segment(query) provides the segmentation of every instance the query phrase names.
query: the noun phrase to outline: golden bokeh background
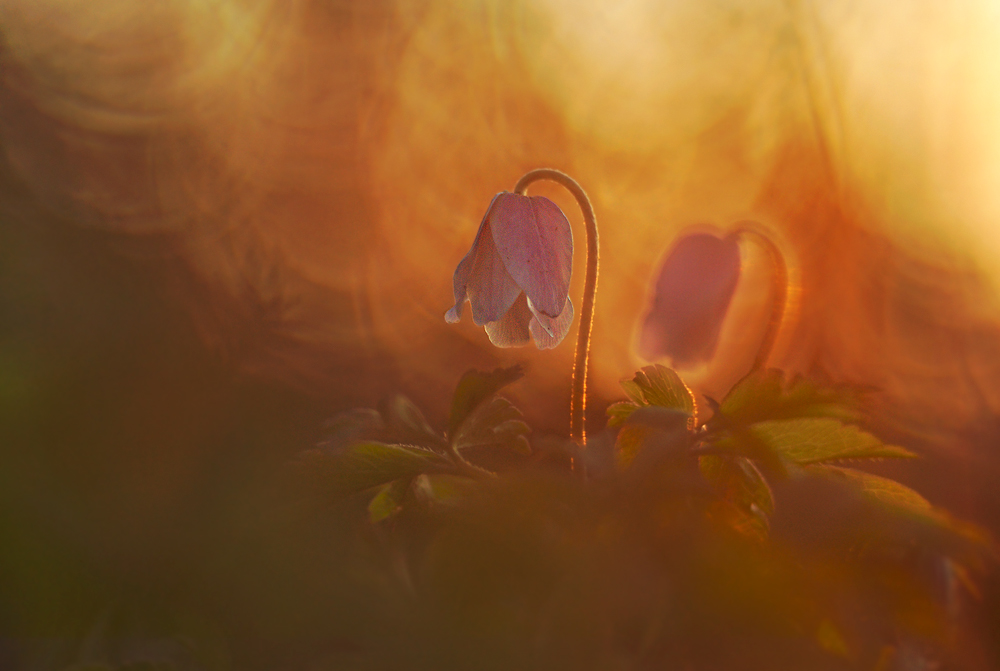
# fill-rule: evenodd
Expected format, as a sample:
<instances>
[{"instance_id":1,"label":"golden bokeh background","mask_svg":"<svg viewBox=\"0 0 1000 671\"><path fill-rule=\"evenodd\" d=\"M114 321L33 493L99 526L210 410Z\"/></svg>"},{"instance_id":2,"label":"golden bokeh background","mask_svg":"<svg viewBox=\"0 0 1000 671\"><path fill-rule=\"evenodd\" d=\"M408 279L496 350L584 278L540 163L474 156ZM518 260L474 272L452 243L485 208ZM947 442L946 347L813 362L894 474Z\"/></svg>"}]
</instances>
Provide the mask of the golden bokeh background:
<instances>
[{"instance_id":1,"label":"golden bokeh background","mask_svg":"<svg viewBox=\"0 0 1000 671\"><path fill-rule=\"evenodd\" d=\"M41 302L63 322L33 308L9 313L8 387L21 390L36 363L59 379L61 362L110 337L139 342L161 327L149 326L133 339L128 328L141 315L195 337L173 364L171 340L156 345L163 376L196 360L311 399L319 414L373 402L396 389L410 394L440 424L454 383L465 369L528 362L529 377L512 391L537 427L565 432L574 333L556 351L495 350L470 319L451 327L442 318L451 303L451 276L493 195L534 167L556 167L574 176L591 195L601 229L601 272L593 337L590 420L599 426L606 403L621 396L616 382L644 364L633 348L652 276L677 235L694 226L722 231L739 221L754 220L786 252L794 300L770 363L786 370L875 387L883 424L972 469L997 460L994 443L968 431L1000 413L1000 13L994 3L771 0L702 2L522 0L412 1L268 0L1 0L0 108L8 287L40 287ZM157 449L135 448L149 485L173 500L186 480L202 429L186 425L175 440L161 437L173 399L191 397L190 380L140 377L130 398L144 406L134 434L160 436ZM711 370L689 371L693 387L717 397L750 366L760 335L768 282L754 249L746 249L745 278ZM550 196L567 212L577 236L572 297L581 295L585 246L577 206L555 185L539 184L531 192ZM88 312L111 286L126 292L137 281L145 292L109 312ZM73 333L92 323L91 341ZM93 346L113 358L111 345Z\"/></svg>"},{"instance_id":2,"label":"golden bokeh background","mask_svg":"<svg viewBox=\"0 0 1000 671\"><path fill-rule=\"evenodd\" d=\"M787 325L775 365L880 386L902 408L935 405L934 422L997 409L1000 399L994 334L999 283L1000 75L999 16L990 3L829 3L775 1L700 3L437 2L393 3L181 1L147 6L125 1L61 2L6 0L0 9L4 37L2 134L6 155L23 188L81 226L132 238L185 267L194 285L180 290L208 341L246 370L322 389L339 386L359 357L388 358L406 388L432 389L438 399L467 365L526 359L533 365L534 404L564 386L573 346L568 342L553 354L490 351L477 328L448 328L440 317L450 301L450 272L465 252L489 198L533 166L555 166L575 176L591 194L601 223L603 260L594 336L593 389L613 397L617 380L640 364L631 347L652 271L678 232L693 224L726 227L745 218L761 222L785 248L801 291L797 323ZM557 188L537 187L557 200L579 225L577 209ZM708 387L716 394L740 374L735 363ZM582 231L578 228L577 287L582 277ZM953 405L938 403L942 384Z\"/></svg>"}]
</instances>

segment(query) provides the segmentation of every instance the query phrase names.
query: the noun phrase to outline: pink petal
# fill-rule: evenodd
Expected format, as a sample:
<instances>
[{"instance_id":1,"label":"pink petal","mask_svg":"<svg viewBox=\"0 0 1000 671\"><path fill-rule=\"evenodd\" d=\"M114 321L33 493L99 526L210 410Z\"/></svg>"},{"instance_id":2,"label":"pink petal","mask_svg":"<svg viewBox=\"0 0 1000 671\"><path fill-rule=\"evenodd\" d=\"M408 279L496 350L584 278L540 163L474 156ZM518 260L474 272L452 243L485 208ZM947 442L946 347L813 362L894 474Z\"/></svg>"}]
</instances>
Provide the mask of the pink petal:
<instances>
[{"instance_id":1,"label":"pink petal","mask_svg":"<svg viewBox=\"0 0 1000 671\"><path fill-rule=\"evenodd\" d=\"M446 313L445 318L450 324L460 320L463 304L467 296L472 305L473 319L477 325L499 320L510 308L520 291L516 283L510 276L499 257L493 240L488 219L489 209L482 221L471 249L458 265L453 277L453 290L456 304Z\"/></svg>"},{"instance_id":2,"label":"pink petal","mask_svg":"<svg viewBox=\"0 0 1000 671\"><path fill-rule=\"evenodd\" d=\"M474 324L481 325L499 320L509 311L521 291L501 260L493 243L492 236L484 235L470 273L467 288L469 299L471 304Z\"/></svg>"},{"instance_id":3,"label":"pink petal","mask_svg":"<svg viewBox=\"0 0 1000 671\"><path fill-rule=\"evenodd\" d=\"M676 366L706 361L713 356L723 322L733 296L740 273L740 256L738 243L733 235L722 240L714 235L698 233L681 238L666 257L657 278L652 303L641 330L638 348L640 355L650 361L667 356Z\"/></svg>"},{"instance_id":4,"label":"pink petal","mask_svg":"<svg viewBox=\"0 0 1000 671\"><path fill-rule=\"evenodd\" d=\"M445 320L449 323L456 323L460 320L467 295L467 286L483 232L486 227L486 220L484 216L470 250L459 263L453 276L453 292L456 304L445 314Z\"/></svg>"},{"instance_id":5,"label":"pink petal","mask_svg":"<svg viewBox=\"0 0 1000 671\"><path fill-rule=\"evenodd\" d=\"M558 345L566 336L574 318L574 310L571 300L567 297L564 309L558 317L551 318L535 310L529 298L527 304L533 315L529 325L529 330L536 345L539 349L551 349Z\"/></svg>"},{"instance_id":6,"label":"pink petal","mask_svg":"<svg viewBox=\"0 0 1000 671\"><path fill-rule=\"evenodd\" d=\"M520 293L511 307L499 320L485 324L485 330L493 344L498 347L512 347L526 345L530 340L530 335L528 324L532 319L532 313L528 308L524 293Z\"/></svg>"},{"instance_id":7,"label":"pink petal","mask_svg":"<svg viewBox=\"0 0 1000 671\"><path fill-rule=\"evenodd\" d=\"M532 197L504 192L497 195L487 214L496 248L510 275L531 300L537 311L550 317L557 317L562 311L568 291L572 268L573 237L569 222L559 208L545 197Z\"/></svg>"}]
</instances>

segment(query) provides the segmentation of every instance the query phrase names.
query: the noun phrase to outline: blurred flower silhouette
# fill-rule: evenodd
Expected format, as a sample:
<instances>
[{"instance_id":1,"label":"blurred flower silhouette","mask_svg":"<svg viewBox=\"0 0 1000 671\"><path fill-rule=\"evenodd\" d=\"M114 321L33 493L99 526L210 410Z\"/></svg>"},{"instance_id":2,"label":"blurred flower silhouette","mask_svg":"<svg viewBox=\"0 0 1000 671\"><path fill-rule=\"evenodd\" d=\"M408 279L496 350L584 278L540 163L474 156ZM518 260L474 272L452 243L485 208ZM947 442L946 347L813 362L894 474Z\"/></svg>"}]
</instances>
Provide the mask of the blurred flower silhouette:
<instances>
[{"instance_id":1,"label":"blurred flower silhouette","mask_svg":"<svg viewBox=\"0 0 1000 671\"><path fill-rule=\"evenodd\" d=\"M706 362L715 354L721 328L734 294L740 274L740 251L736 232L724 238L704 233L685 236L677 242L664 261L656 281L651 306L642 326L638 344L638 353L649 361L668 357L675 366L683 367Z\"/></svg>"},{"instance_id":2,"label":"blurred flower silhouette","mask_svg":"<svg viewBox=\"0 0 1000 671\"><path fill-rule=\"evenodd\" d=\"M523 346L533 339L539 349L548 349L557 346L566 335L573 320L573 306L567 294L572 270L573 240L569 222L558 206L546 198L502 192L495 196L481 224L471 249L458 265L453 278L455 304L444 317L450 323L459 322L465 299L471 301L473 322L484 327L492 343L500 347Z\"/></svg>"}]
</instances>

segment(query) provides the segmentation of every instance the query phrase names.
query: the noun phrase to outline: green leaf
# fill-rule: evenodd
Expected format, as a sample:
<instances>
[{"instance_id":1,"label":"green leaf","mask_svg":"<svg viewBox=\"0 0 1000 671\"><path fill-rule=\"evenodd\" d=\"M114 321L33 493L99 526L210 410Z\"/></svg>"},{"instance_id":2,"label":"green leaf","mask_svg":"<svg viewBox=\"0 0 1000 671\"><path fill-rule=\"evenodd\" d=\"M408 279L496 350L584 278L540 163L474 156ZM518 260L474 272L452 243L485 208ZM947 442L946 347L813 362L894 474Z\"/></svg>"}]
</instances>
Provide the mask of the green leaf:
<instances>
[{"instance_id":1,"label":"green leaf","mask_svg":"<svg viewBox=\"0 0 1000 671\"><path fill-rule=\"evenodd\" d=\"M750 459L770 477L786 478L788 474L786 463L782 456L772 445L761 439L746 427L737 426L722 432L709 432L705 439L710 451L730 456L742 456Z\"/></svg>"},{"instance_id":2,"label":"green leaf","mask_svg":"<svg viewBox=\"0 0 1000 671\"><path fill-rule=\"evenodd\" d=\"M308 460L304 465L321 477L320 485L327 491L335 494L346 495L362 491L400 479L410 479L422 473L442 469L447 470L452 466L444 457L430 450L414 446L391 444L369 441L355 444L349 447L332 453L315 451L308 454Z\"/></svg>"},{"instance_id":3,"label":"green leaf","mask_svg":"<svg viewBox=\"0 0 1000 671\"><path fill-rule=\"evenodd\" d=\"M627 394L632 389L638 388L641 393L641 400L635 401L641 404L680 409L693 416L696 408L693 395L675 371L658 364L653 366L646 366L636 373L630 384L621 383Z\"/></svg>"},{"instance_id":4,"label":"green leaf","mask_svg":"<svg viewBox=\"0 0 1000 671\"><path fill-rule=\"evenodd\" d=\"M455 389L448 426L448 436L453 439L457 431L464 421L485 401L493 396L501 389L517 380L523 376L523 369L520 365L507 368L498 368L489 373L475 370L470 370L463 375Z\"/></svg>"},{"instance_id":5,"label":"green leaf","mask_svg":"<svg viewBox=\"0 0 1000 671\"><path fill-rule=\"evenodd\" d=\"M619 382L628 397L637 405L647 405L647 402L644 397L640 387L633 379L624 379Z\"/></svg>"},{"instance_id":6,"label":"green leaf","mask_svg":"<svg viewBox=\"0 0 1000 671\"><path fill-rule=\"evenodd\" d=\"M932 512L932 506L925 498L915 491L894 480L855 469L828 465L818 465L809 467L809 471L821 473L827 476L851 482L858 487L863 494L880 503L923 515Z\"/></svg>"},{"instance_id":7,"label":"green leaf","mask_svg":"<svg viewBox=\"0 0 1000 671\"><path fill-rule=\"evenodd\" d=\"M525 435L531 432L530 427L525 422L518 420L509 420L494 427L494 433L498 439L498 444L526 456L532 453L531 447Z\"/></svg>"},{"instance_id":8,"label":"green leaf","mask_svg":"<svg viewBox=\"0 0 1000 671\"><path fill-rule=\"evenodd\" d=\"M829 418L805 418L759 422L749 427L750 434L784 459L799 465L847 459L900 458L916 458L915 454L901 447L883 444L879 439L855 426L844 424L838 420Z\"/></svg>"},{"instance_id":9,"label":"green leaf","mask_svg":"<svg viewBox=\"0 0 1000 671\"><path fill-rule=\"evenodd\" d=\"M620 468L626 468L631 465L642 448L649 435L654 431L653 427L642 425L626 425L619 431L615 445L615 452L616 462Z\"/></svg>"},{"instance_id":10,"label":"green leaf","mask_svg":"<svg viewBox=\"0 0 1000 671\"><path fill-rule=\"evenodd\" d=\"M487 403L482 404L459 426L452 443L456 449L464 449L469 447L502 446L521 453L530 454L530 447L525 435L530 432L530 427L521 419L523 414L504 397L494 397Z\"/></svg>"},{"instance_id":11,"label":"green leaf","mask_svg":"<svg viewBox=\"0 0 1000 671\"><path fill-rule=\"evenodd\" d=\"M407 479L398 479L383 486L367 506L371 522L376 523L388 518L396 513L401 509L403 501L409 488L411 480Z\"/></svg>"},{"instance_id":12,"label":"green leaf","mask_svg":"<svg viewBox=\"0 0 1000 671\"><path fill-rule=\"evenodd\" d=\"M393 438L400 442L435 447L445 447L446 443L441 436L432 429L418 407L406 397L401 395L396 395L381 404L379 410L386 424L393 433Z\"/></svg>"},{"instance_id":13,"label":"green leaf","mask_svg":"<svg viewBox=\"0 0 1000 671\"><path fill-rule=\"evenodd\" d=\"M706 455L699 458L699 467L703 476L720 495L741 508L749 511L755 508L766 515L771 515L774 511L774 501L772 492L765 479L751 461L745 457L726 455Z\"/></svg>"},{"instance_id":14,"label":"green leaf","mask_svg":"<svg viewBox=\"0 0 1000 671\"><path fill-rule=\"evenodd\" d=\"M787 382L783 372L777 369L769 369L751 373L738 382L722 401L719 412L729 423L750 424L765 420L810 417L829 417L851 422L860 420L861 416L858 410L860 393L858 388L845 385L824 386L802 377L797 377Z\"/></svg>"},{"instance_id":15,"label":"green leaf","mask_svg":"<svg viewBox=\"0 0 1000 671\"><path fill-rule=\"evenodd\" d=\"M635 407L619 432L616 441L616 462L623 468L631 465L643 450L651 443L658 448L667 448L658 455L663 456L669 453L675 455L686 454L690 444L691 433L688 428L691 418L689 414L679 409L656 406Z\"/></svg>"},{"instance_id":16,"label":"green leaf","mask_svg":"<svg viewBox=\"0 0 1000 671\"><path fill-rule=\"evenodd\" d=\"M955 518L945 510L933 506L920 494L897 481L854 469L819 463L803 469L805 473L816 474L848 486L889 516L883 519L875 530L885 534L890 534L910 545L921 547L922 551L939 553L966 567L977 567L980 571L985 567L984 560L990 556L994 562L1000 555L1000 548L989 532L975 524Z\"/></svg>"},{"instance_id":17,"label":"green leaf","mask_svg":"<svg viewBox=\"0 0 1000 671\"><path fill-rule=\"evenodd\" d=\"M624 401L615 403L609 406L606 411L608 418L607 426L611 428L619 426L623 424L635 410L641 407L635 403L628 401Z\"/></svg>"}]
</instances>

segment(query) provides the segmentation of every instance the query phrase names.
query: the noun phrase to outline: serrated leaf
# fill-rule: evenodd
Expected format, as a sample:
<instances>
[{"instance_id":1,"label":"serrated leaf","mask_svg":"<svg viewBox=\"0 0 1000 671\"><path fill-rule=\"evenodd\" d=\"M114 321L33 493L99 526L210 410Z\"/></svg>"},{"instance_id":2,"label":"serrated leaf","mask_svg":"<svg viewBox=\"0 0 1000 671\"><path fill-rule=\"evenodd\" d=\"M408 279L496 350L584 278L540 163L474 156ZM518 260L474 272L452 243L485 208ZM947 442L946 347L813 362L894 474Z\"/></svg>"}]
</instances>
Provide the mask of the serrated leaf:
<instances>
[{"instance_id":1,"label":"serrated leaf","mask_svg":"<svg viewBox=\"0 0 1000 671\"><path fill-rule=\"evenodd\" d=\"M642 393L640 386L632 379L624 379L619 382L621 386L631 401L638 405L646 405L647 403Z\"/></svg>"},{"instance_id":2,"label":"serrated leaf","mask_svg":"<svg viewBox=\"0 0 1000 671\"><path fill-rule=\"evenodd\" d=\"M884 444L873 435L855 426L844 424L838 420L827 418L804 418L758 422L749 427L748 433L786 460L801 465L848 459L901 458L916 458L915 454L903 448Z\"/></svg>"},{"instance_id":3,"label":"serrated leaf","mask_svg":"<svg viewBox=\"0 0 1000 671\"><path fill-rule=\"evenodd\" d=\"M450 468L450 463L440 455L430 450L413 446L390 444L369 441L354 444L335 453L320 453L311 457L307 466L318 471L323 478L321 485L332 493L345 495L362 491L400 479L409 479L424 472Z\"/></svg>"},{"instance_id":4,"label":"serrated leaf","mask_svg":"<svg viewBox=\"0 0 1000 671\"><path fill-rule=\"evenodd\" d=\"M385 423L392 432L392 438L402 443L439 447L445 447L446 443L440 435L436 433L428 423L419 408L407 397L401 395L397 395L388 399L381 404L379 409Z\"/></svg>"},{"instance_id":5,"label":"serrated leaf","mask_svg":"<svg viewBox=\"0 0 1000 671\"><path fill-rule=\"evenodd\" d=\"M693 396L676 372L664 366L658 364L651 366L646 366L636 373L632 381L639 389L645 404L682 410L693 416L696 408Z\"/></svg>"},{"instance_id":6,"label":"serrated leaf","mask_svg":"<svg viewBox=\"0 0 1000 671\"><path fill-rule=\"evenodd\" d=\"M612 428L622 425L637 408L641 407L635 403L628 401L624 401L615 403L609 406L606 411L608 418L607 427Z\"/></svg>"},{"instance_id":7,"label":"serrated leaf","mask_svg":"<svg viewBox=\"0 0 1000 671\"><path fill-rule=\"evenodd\" d=\"M750 460L744 457L725 455L707 455L699 458L699 467L703 476L716 490L720 495L746 510L750 510L755 507L763 514L770 515L774 513L774 501L771 489L762 475Z\"/></svg>"},{"instance_id":8,"label":"serrated leaf","mask_svg":"<svg viewBox=\"0 0 1000 671\"><path fill-rule=\"evenodd\" d=\"M823 385L799 376L787 381L782 370L768 369L751 373L738 382L726 396L720 405L719 412L729 423L748 424L766 420L811 417L825 417L839 419L850 422L859 420L861 416L858 410L860 392L857 388L844 385Z\"/></svg>"},{"instance_id":9,"label":"serrated leaf","mask_svg":"<svg viewBox=\"0 0 1000 671\"><path fill-rule=\"evenodd\" d=\"M501 389L519 379L523 376L523 369L520 365L507 368L498 368L491 372L485 372L474 370L467 371L459 381L454 394L448 426L448 436L453 440L460 426L481 404L493 396Z\"/></svg>"},{"instance_id":10,"label":"serrated leaf","mask_svg":"<svg viewBox=\"0 0 1000 671\"><path fill-rule=\"evenodd\" d=\"M399 479L384 485L367 506L371 522L376 523L388 518L398 512L401 508L411 481L407 479Z\"/></svg>"},{"instance_id":11,"label":"serrated leaf","mask_svg":"<svg viewBox=\"0 0 1000 671\"><path fill-rule=\"evenodd\" d=\"M524 435L530 432L530 427L521 419L523 414L504 397L494 397L487 403L482 404L462 423L453 439L454 449L465 449L470 447L499 446L508 447L517 451L530 453L530 448Z\"/></svg>"}]
</instances>

